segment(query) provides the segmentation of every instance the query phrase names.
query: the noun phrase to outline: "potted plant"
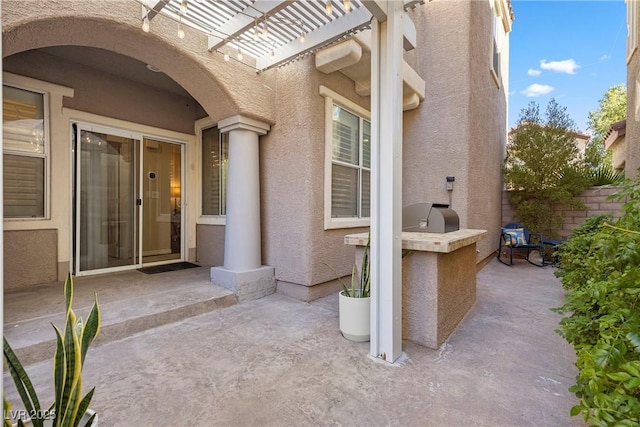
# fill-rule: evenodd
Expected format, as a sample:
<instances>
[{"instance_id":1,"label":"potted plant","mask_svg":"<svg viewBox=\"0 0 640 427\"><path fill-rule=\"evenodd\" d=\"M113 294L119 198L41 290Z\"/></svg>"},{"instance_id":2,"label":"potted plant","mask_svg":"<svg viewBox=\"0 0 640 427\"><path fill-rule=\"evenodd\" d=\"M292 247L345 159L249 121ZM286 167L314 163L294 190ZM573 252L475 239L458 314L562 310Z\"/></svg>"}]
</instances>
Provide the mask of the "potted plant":
<instances>
[{"instance_id":1,"label":"potted plant","mask_svg":"<svg viewBox=\"0 0 640 427\"><path fill-rule=\"evenodd\" d=\"M343 336L347 339L358 342L362 342L369 341L370 337L370 267L369 260L370 236L363 252L362 262L359 272L356 264L354 264L351 276L351 288L347 287L342 281L343 290L339 293L339 314L340 330Z\"/></svg>"},{"instance_id":2,"label":"potted plant","mask_svg":"<svg viewBox=\"0 0 640 427\"><path fill-rule=\"evenodd\" d=\"M66 315L63 333L53 324L57 342L53 365L55 400L48 409L42 409L36 392L24 368L6 339L4 337L4 359L26 411L11 411L8 402L4 401L5 413L4 426L11 426L11 420L6 417L10 415L28 415L31 419L25 421L19 418L16 426L55 427L97 426L97 414L88 408L94 392L95 387L82 397L82 369L87 350L98 334L100 327L100 311L96 295L93 305L85 323L81 318L77 318L72 308L73 288L73 279L70 273L65 280L64 291L66 306Z\"/></svg>"}]
</instances>

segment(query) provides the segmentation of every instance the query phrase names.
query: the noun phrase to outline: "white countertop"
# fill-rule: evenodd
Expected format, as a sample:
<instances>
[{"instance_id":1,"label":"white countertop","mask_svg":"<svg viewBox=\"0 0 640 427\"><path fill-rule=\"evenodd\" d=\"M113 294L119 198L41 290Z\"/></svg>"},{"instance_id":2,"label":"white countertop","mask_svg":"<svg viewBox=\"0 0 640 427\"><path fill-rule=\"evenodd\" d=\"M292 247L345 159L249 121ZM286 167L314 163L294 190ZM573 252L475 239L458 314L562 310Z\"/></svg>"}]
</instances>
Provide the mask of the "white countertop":
<instances>
[{"instance_id":1,"label":"white countertop","mask_svg":"<svg viewBox=\"0 0 640 427\"><path fill-rule=\"evenodd\" d=\"M444 233L402 232L402 248L410 250L430 252L449 253L461 248L472 244L484 238L487 234L487 230L471 229L463 229L455 231ZM368 233L359 233L345 236L344 241L345 245L365 246L368 238Z\"/></svg>"}]
</instances>

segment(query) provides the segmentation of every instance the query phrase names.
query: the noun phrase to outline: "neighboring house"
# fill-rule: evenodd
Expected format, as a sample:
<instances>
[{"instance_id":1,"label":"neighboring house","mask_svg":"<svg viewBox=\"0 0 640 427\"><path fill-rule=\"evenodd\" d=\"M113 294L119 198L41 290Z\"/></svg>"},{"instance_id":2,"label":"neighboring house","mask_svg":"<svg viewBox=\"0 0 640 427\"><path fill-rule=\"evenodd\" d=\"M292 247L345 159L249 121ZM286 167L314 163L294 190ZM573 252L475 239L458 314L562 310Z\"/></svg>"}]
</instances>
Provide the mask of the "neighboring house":
<instances>
[{"instance_id":1,"label":"neighboring house","mask_svg":"<svg viewBox=\"0 0 640 427\"><path fill-rule=\"evenodd\" d=\"M612 152L612 167L616 170L624 173L627 153L626 132L626 119L612 124L604 139L604 144L606 149Z\"/></svg>"},{"instance_id":2,"label":"neighboring house","mask_svg":"<svg viewBox=\"0 0 640 427\"><path fill-rule=\"evenodd\" d=\"M69 269L80 275L120 271L151 264L185 260L242 271L259 271L260 277L275 278L278 290L308 301L338 289L330 265L347 276L354 262L353 248L343 245L344 235L366 230L369 225L370 34L364 30L287 64L255 73L250 40L243 51L224 46L208 51L211 37L158 13L151 21L149 33L141 30L141 4L133 0L63 2L2 0L4 148L4 248L5 288L63 279ZM450 203L459 216L461 228L487 229L490 236L497 236L501 223L501 163L506 142L509 35L513 18L508 0L461 2L435 0L407 11L416 28L416 48L404 53L403 205L427 201ZM478 264L489 258L497 250L497 239L488 238L478 244ZM234 227L228 224L227 201L232 199L244 209L234 212ZM192 7L220 7L227 2L189 2ZM447 176L455 176L454 191L446 191ZM354 13L363 13L359 2L353 1ZM185 36L176 38L178 24ZM236 186L226 186L231 176Z\"/></svg>"},{"instance_id":3,"label":"neighboring house","mask_svg":"<svg viewBox=\"0 0 640 427\"><path fill-rule=\"evenodd\" d=\"M625 136L627 147L627 153L625 165L625 175L630 178L637 177L640 164L640 55L638 52L638 43L640 36L640 2L637 0L627 0L627 26L628 30L627 41L627 112Z\"/></svg>"},{"instance_id":4,"label":"neighboring house","mask_svg":"<svg viewBox=\"0 0 640 427\"><path fill-rule=\"evenodd\" d=\"M588 143L591 137L591 135L580 132L574 132L575 138L575 144L579 150L580 154L584 156L587 143Z\"/></svg>"}]
</instances>

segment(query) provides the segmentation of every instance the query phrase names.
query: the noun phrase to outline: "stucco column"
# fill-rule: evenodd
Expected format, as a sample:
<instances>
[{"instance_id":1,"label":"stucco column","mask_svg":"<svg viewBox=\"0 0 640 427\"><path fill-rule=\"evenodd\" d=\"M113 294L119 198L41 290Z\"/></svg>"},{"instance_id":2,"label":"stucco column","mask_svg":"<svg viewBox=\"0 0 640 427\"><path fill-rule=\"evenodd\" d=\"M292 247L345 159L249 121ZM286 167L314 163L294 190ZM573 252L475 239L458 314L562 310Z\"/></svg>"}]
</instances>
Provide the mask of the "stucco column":
<instances>
[{"instance_id":1,"label":"stucco column","mask_svg":"<svg viewBox=\"0 0 640 427\"><path fill-rule=\"evenodd\" d=\"M241 301L259 298L275 291L274 267L262 266L261 261L260 194L259 169L259 136L268 133L270 125L240 115L221 120L217 125L221 133L229 132L229 146L227 192L227 203L225 235L224 266L211 268L211 280L215 285L222 286L235 292Z\"/></svg>"}]
</instances>

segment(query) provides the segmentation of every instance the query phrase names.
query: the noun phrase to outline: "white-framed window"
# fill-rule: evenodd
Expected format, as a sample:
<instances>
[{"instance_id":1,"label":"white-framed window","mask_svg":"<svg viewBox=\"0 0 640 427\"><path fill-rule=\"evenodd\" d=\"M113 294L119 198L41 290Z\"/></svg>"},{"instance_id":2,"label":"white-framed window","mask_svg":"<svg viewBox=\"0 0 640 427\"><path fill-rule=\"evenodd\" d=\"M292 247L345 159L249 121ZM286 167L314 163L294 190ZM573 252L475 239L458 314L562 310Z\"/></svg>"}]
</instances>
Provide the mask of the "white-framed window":
<instances>
[{"instance_id":1,"label":"white-framed window","mask_svg":"<svg viewBox=\"0 0 640 427\"><path fill-rule=\"evenodd\" d=\"M627 28L628 32L627 39L627 65L631 60L632 56L638 47L638 42L637 38L638 34L638 23L637 19L638 7L638 0L626 0L627 6Z\"/></svg>"},{"instance_id":2,"label":"white-framed window","mask_svg":"<svg viewBox=\"0 0 640 427\"><path fill-rule=\"evenodd\" d=\"M501 55L500 48L501 34L500 34L502 23L501 12L497 1L493 3L492 25L491 50L491 65L490 72L498 88L500 88L501 83Z\"/></svg>"},{"instance_id":3,"label":"white-framed window","mask_svg":"<svg viewBox=\"0 0 640 427\"><path fill-rule=\"evenodd\" d=\"M325 218L325 229L369 226L370 220L371 135L370 113L358 105L321 85L319 93L325 97L325 204L324 208Z\"/></svg>"},{"instance_id":4,"label":"white-framed window","mask_svg":"<svg viewBox=\"0 0 640 427\"><path fill-rule=\"evenodd\" d=\"M4 168L3 172L4 214L5 219L49 219L48 185L49 167L49 128L48 93L14 85L3 84L3 156Z\"/></svg>"},{"instance_id":5,"label":"white-framed window","mask_svg":"<svg viewBox=\"0 0 640 427\"><path fill-rule=\"evenodd\" d=\"M201 129L201 137L202 197L201 213L202 217L224 217L226 214L226 200L228 156L229 146L228 133L220 133L217 126L212 126Z\"/></svg>"}]
</instances>

